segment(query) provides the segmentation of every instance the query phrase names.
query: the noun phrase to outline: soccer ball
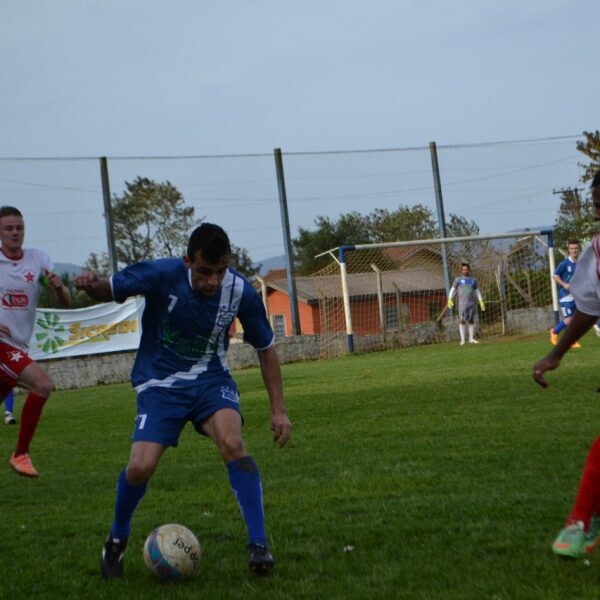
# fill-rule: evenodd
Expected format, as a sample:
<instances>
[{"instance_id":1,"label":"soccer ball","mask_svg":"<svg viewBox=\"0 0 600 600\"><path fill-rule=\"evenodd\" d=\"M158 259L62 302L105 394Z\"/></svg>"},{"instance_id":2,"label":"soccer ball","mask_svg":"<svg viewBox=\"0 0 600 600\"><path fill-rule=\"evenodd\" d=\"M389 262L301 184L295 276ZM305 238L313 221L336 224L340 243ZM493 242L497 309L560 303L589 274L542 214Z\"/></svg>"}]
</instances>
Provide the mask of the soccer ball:
<instances>
[{"instance_id":1,"label":"soccer ball","mask_svg":"<svg viewBox=\"0 0 600 600\"><path fill-rule=\"evenodd\" d=\"M144 562L152 573L165 580L172 580L188 578L194 575L199 567L201 555L201 547L194 533L184 526L177 524L165 524L153 530L146 539L143 551Z\"/></svg>"}]
</instances>

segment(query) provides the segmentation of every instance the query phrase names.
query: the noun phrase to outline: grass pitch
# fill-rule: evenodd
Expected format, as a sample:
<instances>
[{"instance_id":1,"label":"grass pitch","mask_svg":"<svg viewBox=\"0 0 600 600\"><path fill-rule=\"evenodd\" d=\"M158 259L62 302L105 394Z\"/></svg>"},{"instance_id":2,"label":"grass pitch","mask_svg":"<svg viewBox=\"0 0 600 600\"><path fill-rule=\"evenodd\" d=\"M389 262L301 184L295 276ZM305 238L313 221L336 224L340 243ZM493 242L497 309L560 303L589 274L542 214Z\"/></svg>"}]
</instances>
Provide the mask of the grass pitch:
<instances>
[{"instance_id":1,"label":"grass pitch","mask_svg":"<svg viewBox=\"0 0 600 600\"><path fill-rule=\"evenodd\" d=\"M0 526L0 598L272 598L416 598L421 599L600 598L600 551L587 567L581 562L565 562L553 556L549 547L572 504L585 454L600 428L600 396L595 391L599 384L600 340L588 335L581 350L570 351L559 370L547 375L552 387L543 391L531 381L531 365L550 349L545 335L486 341L477 346L434 345L283 367L288 407L294 428L290 446L280 451L271 442L267 402L258 369L235 372L242 394L246 443L262 471L269 542L278 564L271 578L255 579L248 573L244 526L228 484L226 472L210 442L186 427L178 448L168 450L134 518L123 579L104 583L99 576L99 554L112 517L116 476L127 460L135 407L134 395L128 384L55 393L48 404L31 450L34 463L42 475L37 481L20 478L7 467L18 429L0 425L0 452L6 467L0 470L3 510ZM162 583L153 578L143 565L142 545L150 529L167 522L183 523L198 535L204 550L199 575L188 583Z\"/></svg>"}]
</instances>

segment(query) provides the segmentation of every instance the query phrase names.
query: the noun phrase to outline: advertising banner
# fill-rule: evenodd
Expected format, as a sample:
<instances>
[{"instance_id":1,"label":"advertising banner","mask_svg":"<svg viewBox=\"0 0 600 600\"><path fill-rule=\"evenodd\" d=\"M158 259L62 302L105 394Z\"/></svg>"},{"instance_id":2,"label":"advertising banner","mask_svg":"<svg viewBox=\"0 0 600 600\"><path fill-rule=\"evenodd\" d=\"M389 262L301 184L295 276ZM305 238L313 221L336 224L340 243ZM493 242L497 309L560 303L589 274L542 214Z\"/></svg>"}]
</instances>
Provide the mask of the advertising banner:
<instances>
[{"instance_id":1,"label":"advertising banner","mask_svg":"<svg viewBox=\"0 0 600 600\"><path fill-rule=\"evenodd\" d=\"M29 355L36 361L43 360L138 349L141 332L141 316L144 305L144 298L134 297L121 304L112 302L79 309L37 309L35 326L30 342Z\"/></svg>"}]
</instances>

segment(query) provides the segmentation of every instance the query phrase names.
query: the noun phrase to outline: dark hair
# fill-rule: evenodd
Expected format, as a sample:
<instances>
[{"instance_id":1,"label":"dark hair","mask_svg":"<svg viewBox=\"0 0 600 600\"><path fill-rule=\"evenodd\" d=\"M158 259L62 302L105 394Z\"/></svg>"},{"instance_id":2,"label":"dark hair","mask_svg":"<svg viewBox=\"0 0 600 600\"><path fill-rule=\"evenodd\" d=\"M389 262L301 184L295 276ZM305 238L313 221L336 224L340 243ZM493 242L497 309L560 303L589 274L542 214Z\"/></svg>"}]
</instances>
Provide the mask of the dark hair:
<instances>
[{"instance_id":1,"label":"dark hair","mask_svg":"<svg viewBox=\"0 0 600 600\"><path fill-rule=\"evenodd\" d=\"M12 206L4 206L0 207L0 218L8 216L17 216L23 218L23 216L21 212L16 208Z\"/></svg>"},{"instance_id":2,"label":"dark hair","mask_svg":"<svg viewBox=\"0 0 600 600\"><path fill-rule=\"evenodd\" d=\"M189 239L187 250L187 255L190 260L193 260L195 254L200 250L205 261L212 264L218 262L221 258L231 255L231 247L229 239L226 233L220 226L209 223L203 223L192 232Z\"/></svg>"},{"instance_id":3,"label":"dark hair","mask_svg":"<svg viewBox=\"0 0 600 600\"><path fill-rule=\"evenodd\" d=\"M590 185L591 188L600 186L600 170L595 173L595 174Z\"/></svg>"},{"instance_id":4,"label":"dark hair","mask_svg":"<svg viewBox=\"0 0 600 600\"><path fill-rule=\"evenodd\" d=\"M580 241L577 239L572 238L574 239L568 239L568 245L572 245L577 244L575 245L580 245Z\"/></svg>"},{"instance_id":5,"label":"dark hair","mask_svg":"<svg viewBox=\"0 0 600 600\"><path fill-rule=\"evenodd\" d=\"M470 264L466 262L462 262L461 265L461 267L467 267L470 271Z\"/></svg>"}]
</instances>

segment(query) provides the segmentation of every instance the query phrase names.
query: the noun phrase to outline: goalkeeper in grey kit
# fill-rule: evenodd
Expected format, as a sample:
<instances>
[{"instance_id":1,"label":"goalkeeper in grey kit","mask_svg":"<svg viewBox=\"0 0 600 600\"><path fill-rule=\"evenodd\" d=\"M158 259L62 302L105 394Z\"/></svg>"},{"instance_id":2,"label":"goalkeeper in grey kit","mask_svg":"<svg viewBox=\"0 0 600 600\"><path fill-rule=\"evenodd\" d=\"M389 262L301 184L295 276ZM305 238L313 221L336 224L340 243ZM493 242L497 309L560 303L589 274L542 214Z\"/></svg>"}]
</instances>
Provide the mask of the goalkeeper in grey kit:
<instances>
[{"instance_id":1,"label":"goalkeeper in grey kit","mask_svg":"<svg viewBox=\"0 0 600 600\"><path fill-rule=\"evenodd\" d=\"M466 333L468 328L468 339L469 343L477 344L479 342L474 338L475 328L474 322L476 311L475 298L477 300L483 312L486 308L476 279L471 276L469 263L461 263L461 275L455 279L449 292L448 297L448 308L453 308L455 295L458 294L459 329L460 337L460 346L465 344Z\"/></svg>"}]
</instances>

